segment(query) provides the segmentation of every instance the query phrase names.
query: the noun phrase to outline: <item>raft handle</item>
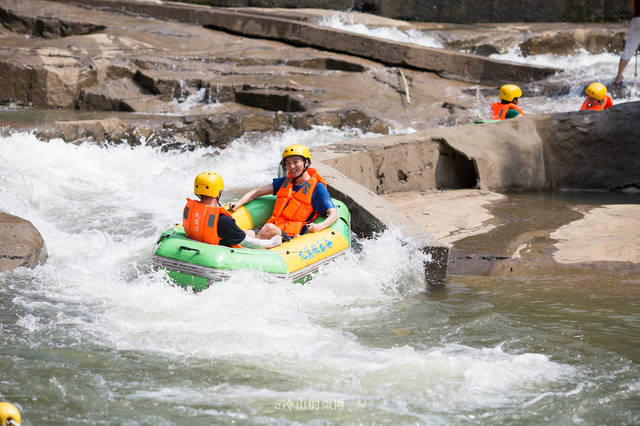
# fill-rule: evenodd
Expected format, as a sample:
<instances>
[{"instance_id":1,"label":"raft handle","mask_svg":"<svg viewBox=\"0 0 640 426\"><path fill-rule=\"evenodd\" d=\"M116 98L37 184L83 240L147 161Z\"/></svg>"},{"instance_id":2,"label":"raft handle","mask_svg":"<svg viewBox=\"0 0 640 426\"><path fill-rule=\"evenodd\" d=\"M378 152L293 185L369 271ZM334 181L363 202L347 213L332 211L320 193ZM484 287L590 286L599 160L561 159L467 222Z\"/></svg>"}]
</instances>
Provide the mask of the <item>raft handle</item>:
<instances>
[{"instance_id":1,"label":"raft handle","mask_svg":"<svg viewBox=\"0 0 640 426\"><path fill-rule=\"evenodd\" d=\"M200 254L200 250L198 249L193 248L185 246L179 246L179 249L181 250L185 250L194 251L198 253L196 254Z\"/></svg>"}]
</instances>

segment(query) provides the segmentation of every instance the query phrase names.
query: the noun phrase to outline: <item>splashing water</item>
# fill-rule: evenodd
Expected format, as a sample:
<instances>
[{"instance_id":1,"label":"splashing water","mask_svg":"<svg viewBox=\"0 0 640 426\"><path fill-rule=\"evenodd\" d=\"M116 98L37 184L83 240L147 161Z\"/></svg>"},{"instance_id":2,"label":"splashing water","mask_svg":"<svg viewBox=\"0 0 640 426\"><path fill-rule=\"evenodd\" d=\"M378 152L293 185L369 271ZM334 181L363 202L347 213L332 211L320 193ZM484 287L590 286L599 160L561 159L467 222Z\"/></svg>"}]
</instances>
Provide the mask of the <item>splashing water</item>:
<instances>
[{"instance_id":1,"label":"splashing water","mask_svg":"<svg viewBox=\"0 0 640 426\"><path fill-rule=\"evenodd\" d=\"M432 47L439 48L443 46L436 38L416 29L402 30L395 27L373 27L358 23L354 23L353 15L349 13L338 12L329 17L323 17L317 23L318 25L325 26L344 31L371 36L388 40L406 43L410 43L427 47Z\"/></svg>"},{"instance_id":2,"label":"splashing water","mask_svg":"<svg viewBox=\"0 0 640 426\"><path fill-rule=\"evenodd\" d=\"M528 103L529 110L535 113L563 112L579 110L585 97L584 90L588 84L598 81L606 85L610 93L614 91L613 80L617 74L619 55L611 53L604 53L594 54L582 49L572 55L567 56L546 54L522 56L518 48L513 47L507 53L490 55L491 58L535 65L559 68L563 71L549 78L550 83L559 86L564 86L568 89L568 93L561 95L542 96L538 99ZM630 91L622 97L614 95L614 103L634 101L640 100L640 93ZM633 63L625 68L624 77L625 81L632 82L634 72ZM527 96L525 92L522 100L524 105Z\"/></svg>"},{"instance_id":3,"label":"splashing water","mask_svg":"<svg viewBox=\"0 0 640 426\"><path fill-rule=\"evenodd\" d=\"M547 93L547 91L535 91L531 93L524 93L521 105L528 113L547 113L575 111L579 109L585 99L584 91L587 85L595 81L600 81L608 87L610 93L614 90L613 81L617 72L619 55L608 53L593 54L582 49L571 55L544 54L524 56L520 51L519 46L515 44L504 53L491 54L490 58L533 65L553 67L564 70L539 84L541 85L550 84L558 88L557 93ZM322 18L317 24L337 29L390 40L437 48L444 47L434 36L414 29L403 31L393 27L373 27L354 22L354 16L349 13L337 13L327 18ZM634 101L640 100L640 91L631 88L635 78L634 57L625 70L624 79L629 87L624 93L614 95L614 103ZM497 90L495 95L486 100L479 98L471 112L481 119L488 119L488 107L483 104L497 101Z\"/></svg>"},{"instance_id":4,"label":"splashing water","mask_svg":"<svg viewBox=\"0 0 640 426\"><path fill-rule=\"evenodd\" d=\"M323 267L309 285L294 285L258 272L238 271L231 279L195 295L167 284L162 272L149 268L156 237L169 225L179 220L185 196L190 195L194 175L203 170L218 170L232 191L270 181L283 146L295 141L313 147L350 137L353 133L324 128L266 136L249 135L233 142L225 151L201 148L193 151L164 153L149 146L70 145L58 140L44 143L31 134L17 134L0 139L0 207L33 222L43 235L50 255L47 263L33 270L22 269L0 274L1 364L14 374L2 378L2 391L18 389L21 395L33 396L19 402L28 409L33 423L95 421L106 411L113 422L175 424L187 420L225 423L236 420L263 423L325 420L339 422L373 422L383 418L393 422L448 422L461 416L492 415L493 410L518 410L527 401L535 411L542 393L551 390L560 396L572 389L578 370L542 354L505 350L502 345L473 346L432 333L418 333L418 340L397 341L384 336L407 335L398 314L419 306L425 321L438 314L436 305L416 301L423 289L422 254L396 229L362 242L363 248Z\"/></svg>"}]
</instances>

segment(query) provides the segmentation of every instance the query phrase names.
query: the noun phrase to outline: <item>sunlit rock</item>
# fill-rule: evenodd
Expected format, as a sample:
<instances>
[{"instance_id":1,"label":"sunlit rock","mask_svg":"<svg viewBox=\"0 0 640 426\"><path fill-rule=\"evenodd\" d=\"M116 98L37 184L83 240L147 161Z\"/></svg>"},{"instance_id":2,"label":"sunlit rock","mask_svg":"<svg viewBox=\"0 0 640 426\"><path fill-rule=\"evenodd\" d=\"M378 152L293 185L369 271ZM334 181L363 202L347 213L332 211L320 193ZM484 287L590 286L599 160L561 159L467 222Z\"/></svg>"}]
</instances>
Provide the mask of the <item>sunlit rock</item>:
<instances>
[{"instance_id":1,"label":"sunlit rock","mask_svg":"<svg viewBox=\"0 0 640 426\"><path fill-rule=\"evenodd\" d=\"M21 267L33 268L37 265L46 261L47 257L47 250L43 239L39 231L35 228L31 222L13 215L2 212L0 212L0 272Z\"/></svg>"}]
</instances>

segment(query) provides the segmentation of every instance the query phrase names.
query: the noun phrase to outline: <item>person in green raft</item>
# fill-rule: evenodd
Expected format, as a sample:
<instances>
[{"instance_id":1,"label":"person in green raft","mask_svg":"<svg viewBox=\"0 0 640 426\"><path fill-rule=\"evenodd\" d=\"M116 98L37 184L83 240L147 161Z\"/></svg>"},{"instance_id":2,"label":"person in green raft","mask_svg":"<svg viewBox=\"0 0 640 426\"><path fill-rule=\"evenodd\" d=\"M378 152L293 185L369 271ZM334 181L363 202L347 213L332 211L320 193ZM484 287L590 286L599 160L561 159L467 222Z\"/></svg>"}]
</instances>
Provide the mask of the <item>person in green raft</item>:
<instances>
[{"instance_id":1,"label":"person in green raft","mask_svg":"<svg viewBox=\"0 0 640 426\"><path fill-rule=\"evenodd\" d=\"M338 220L338 213L329 194L325 181L311 165L311 156L307 147L301 144L294 144L285 148L282 155L281 168L287 171L287 176L273 179L272 183L246 193L240 200L231 206L231 211L235 211L239 207L259 196L273 194L277 197L274 207L272 217L260 229L254 230L259 238L270 238L276 235L281 235L284 242L303 234L318 232L329 227ZM320 223L313 223L319 217L325 217Z\"/></svg>"},{"instance_id":2,"label":"person in green raft","mask_svg":"<svg viewBox=\"0 0 640 426\"><path fill-rule=\"evenodd\" d=\"M194 193L200 200L188 199L183 211L183 225L186 235L191 239L214 245L221 245L233 247L264 248L270 248L278 246L282 243L282 237L278 235L267 238L258 238L252 230L243 230L237 226L234 218L226 211L224 207L220 207L218 201L224 188L223 178L216 172L204 172L197 175L194 182Z\"/></svg>"}]
</instances>

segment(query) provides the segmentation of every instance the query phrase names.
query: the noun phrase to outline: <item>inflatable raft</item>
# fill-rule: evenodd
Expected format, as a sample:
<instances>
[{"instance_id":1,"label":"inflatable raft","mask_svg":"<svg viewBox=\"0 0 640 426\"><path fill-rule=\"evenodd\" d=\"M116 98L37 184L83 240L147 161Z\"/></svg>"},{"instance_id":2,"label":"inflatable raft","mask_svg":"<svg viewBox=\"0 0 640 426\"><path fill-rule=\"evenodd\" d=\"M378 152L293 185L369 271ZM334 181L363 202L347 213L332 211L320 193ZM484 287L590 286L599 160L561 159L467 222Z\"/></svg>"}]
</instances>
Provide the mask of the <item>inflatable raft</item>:
<instances>
[{"instance_id":1,"label":"inflatable raft","mask_svg":"<svg viewBox=\"0 0 640 426\"><path fill-rule=\"evenodd\" d=\"M166 270L171 280L182 287L191 288L195 291L201 291L215 282L228 278L232 271L245 269L263 271L296 282L306 282L318 267L345 253L351 243L350 214L343 202L333 199L338 215L338 220L331 226L319 232L303 235L272 249L233 248L217 245L213 245L190 239L186 236L182 225L175 226L164 232L157 241L153 261L155 266ZM251 229L262 225L269 219L276 199L275 195L256 198L231 214L240 228ZM320 223L324 218L320 217L315 222Z\"/></svg>"}]
</instances>

